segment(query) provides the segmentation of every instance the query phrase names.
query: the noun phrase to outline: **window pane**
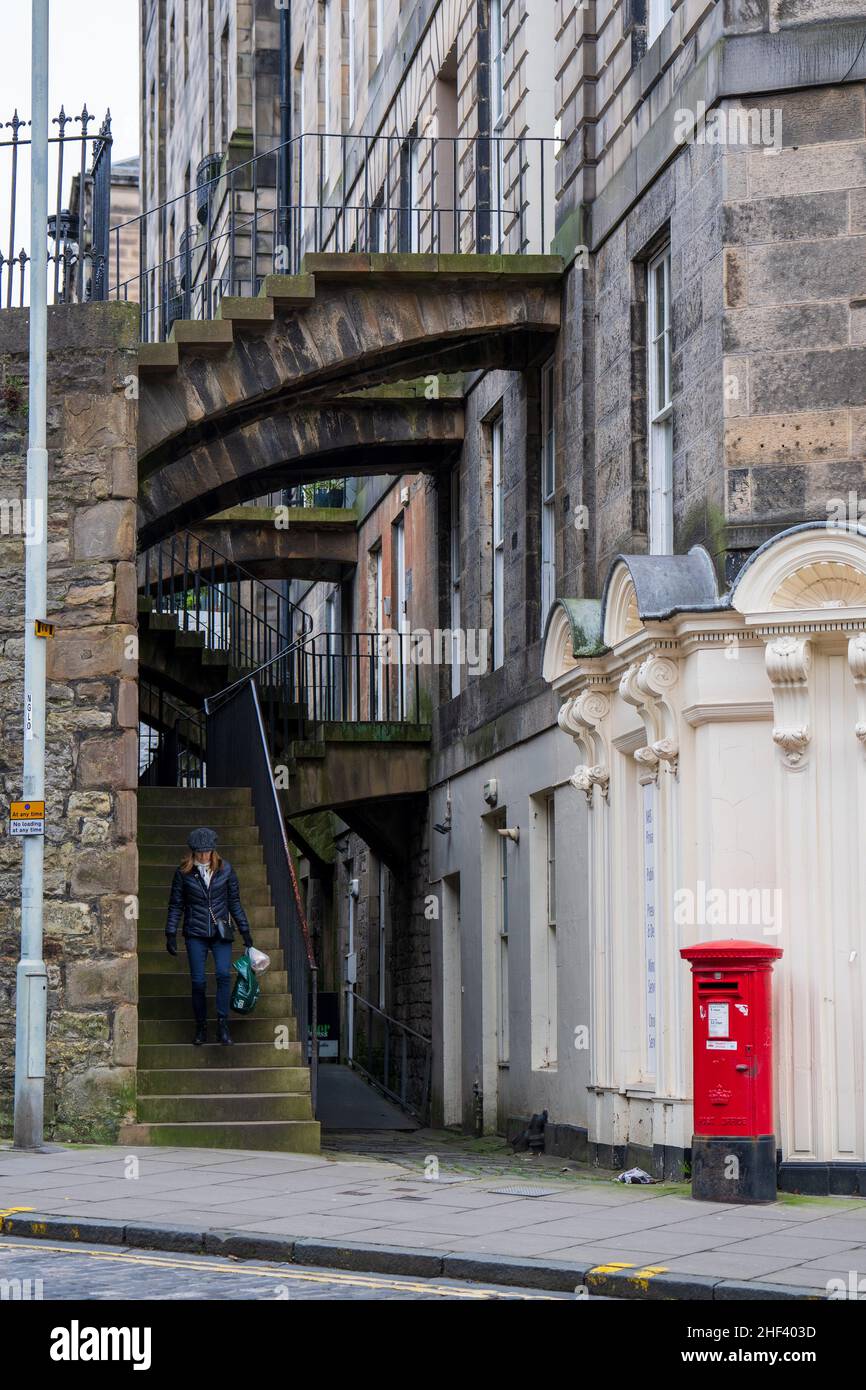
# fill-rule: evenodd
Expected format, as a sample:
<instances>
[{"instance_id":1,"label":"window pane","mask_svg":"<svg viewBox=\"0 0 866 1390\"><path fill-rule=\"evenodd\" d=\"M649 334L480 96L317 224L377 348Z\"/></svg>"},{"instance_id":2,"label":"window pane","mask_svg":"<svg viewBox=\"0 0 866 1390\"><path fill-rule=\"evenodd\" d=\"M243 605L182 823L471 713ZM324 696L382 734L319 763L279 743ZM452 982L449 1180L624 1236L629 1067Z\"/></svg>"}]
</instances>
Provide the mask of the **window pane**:
<instances>
[{"instance_id":1,"label":"window pane","mask_svg":"<svg viewBox=\"0 0 866 1390\"><path fill-rule=\"evenodd\" d=\"M653 402L653 408L654 414L658 414L667 405L667 339L664 335L657 340L655 347L656 361L655 388L655 398Z\"/></svg>"}]
</instances>

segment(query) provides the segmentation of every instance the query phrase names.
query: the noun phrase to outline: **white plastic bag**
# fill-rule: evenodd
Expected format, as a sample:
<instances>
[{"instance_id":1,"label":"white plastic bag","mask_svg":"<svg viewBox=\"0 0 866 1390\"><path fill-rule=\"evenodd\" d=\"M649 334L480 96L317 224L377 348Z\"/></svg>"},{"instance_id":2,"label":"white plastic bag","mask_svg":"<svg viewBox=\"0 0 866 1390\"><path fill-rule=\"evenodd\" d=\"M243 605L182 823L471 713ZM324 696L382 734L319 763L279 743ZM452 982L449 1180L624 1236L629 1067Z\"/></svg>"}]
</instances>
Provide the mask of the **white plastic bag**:
<instances>
[{"instance_id":1,"label":"white plastic bag","mask_svg":"<svg viewBox=\"0 0 866 1390\"><path fill-rule=\"evenodd\" d=\"M613 1180L620 1183L629 1184L651 1184L655 1180L647 1173L638 1167L634 1167L617 1175Z\"/></svg>"},{"instance_id":2,"label":"white plastic bag","mask_svg":"<svg viewBox=\"0 0 866 1390\"><path fill-rule=\"evenodd\" d=\"M248 952L253 969L256 975L261 975L270 967L270 956L254 947L250 947Z\"/></svg>"}]
</instances>

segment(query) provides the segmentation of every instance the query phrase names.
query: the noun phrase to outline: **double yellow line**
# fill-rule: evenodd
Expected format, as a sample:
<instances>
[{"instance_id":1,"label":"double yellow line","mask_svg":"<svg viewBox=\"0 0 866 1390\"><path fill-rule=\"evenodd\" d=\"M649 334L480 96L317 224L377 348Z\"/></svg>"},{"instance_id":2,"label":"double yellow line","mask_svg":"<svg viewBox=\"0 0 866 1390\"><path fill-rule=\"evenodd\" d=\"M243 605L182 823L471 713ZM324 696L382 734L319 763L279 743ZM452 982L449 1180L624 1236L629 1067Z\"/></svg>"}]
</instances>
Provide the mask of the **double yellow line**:
<instances>
[{"instance_id":1,"label":"double yellow line","mask_svg":"<svg viewBox=\"0 0 866 1390\"><path fill-rule=\"evenodd\" d=\"M400 1279L349 1274L338 1271L317 1273L304 1272L293 1266L264 1267L243 1263L227 1263L199 1258L195 1261L160 1255L149 1255L118 1251L89 1250L76 1247L48 1245L40 1241L38 1248L46 1253L79 1256L110 1262L118 1262L152 1268L181 1269L196 1273L231 1274L236 1280L240 1271L244 1277L253 1277L285 1283L291 1281L317 1285L336 1284L350 1288L420 1292L429 1295L480 1301L488 1300L551 1301L551 1295L514 1293L473 1289ZM0 1249L22 1250L21 1243L0 1240ZM0 1212L0 1216L11 1215L13 1210L25 1211L33 1208L19 1208Z\"/></svg>"}]
</instances>

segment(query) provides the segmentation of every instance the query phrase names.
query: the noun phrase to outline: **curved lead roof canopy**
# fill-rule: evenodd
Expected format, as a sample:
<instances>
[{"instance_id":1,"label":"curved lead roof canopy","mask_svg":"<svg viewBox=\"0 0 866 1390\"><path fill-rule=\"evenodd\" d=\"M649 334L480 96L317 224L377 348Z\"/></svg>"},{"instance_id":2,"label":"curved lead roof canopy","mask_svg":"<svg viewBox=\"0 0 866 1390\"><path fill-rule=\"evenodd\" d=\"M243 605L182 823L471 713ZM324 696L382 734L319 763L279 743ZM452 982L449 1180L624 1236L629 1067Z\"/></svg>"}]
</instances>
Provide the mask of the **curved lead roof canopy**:
<instances>
[{"instance_id":1,"label":"curved lead roof canopy","mask_svg":"<svg viewBox=\"0 0 866 1390\"><path fill-rule=\"evenodd\" d=\"M596 656L605 650L602 640L601 619L601 602L597 599L581 599L559 598L552 605L546 622L543 640L543 675L546 680L551 681L575 664L579 658Z\"/></svg>"},{"instance_id":2,"label":"curved lead roof canopy","mask_svg":"<svg viewBox=\"0 0 866 1390\"><path fill-rule=\"evenodd\" d=\"M612 582L620 564L626 566L634 588L640 621L664 619L675 612L721 609L729 605L719 595L717 578L710 555L703 546L695 545L684 555L618 555L609 568L602 598L602 630L605 630L607 606Z\"/></svg>"}]
</instances>

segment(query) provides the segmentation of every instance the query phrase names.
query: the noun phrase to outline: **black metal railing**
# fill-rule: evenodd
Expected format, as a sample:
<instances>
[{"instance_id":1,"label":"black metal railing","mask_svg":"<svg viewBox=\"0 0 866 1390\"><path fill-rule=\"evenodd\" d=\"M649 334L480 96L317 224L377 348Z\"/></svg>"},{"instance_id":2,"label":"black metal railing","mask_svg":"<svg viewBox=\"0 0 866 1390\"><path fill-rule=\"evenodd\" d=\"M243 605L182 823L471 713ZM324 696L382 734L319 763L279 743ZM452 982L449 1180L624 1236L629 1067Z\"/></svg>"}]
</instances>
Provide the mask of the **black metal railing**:
<instances>
[{"instance_id":1,"label":"black metal railing","mask_svg":"<svg viewBox=\"0 0 866 1390\"><path fill-rule=\"evenodd\" d=\"M381 632L319 633L305 640L298 652L299 682L308 719L314 723L333 722L404 723L416 725L422 722L422 694L420 671L430 656L428 634L385 630Z\"/></svg>"},{"instance_id":2,"label":"black metal railing","mask_svg":"<svg viewBox=\"0 0 866 1390\"><path fill-rule=\"evenodd\" d=\"M156 613L173 615L180 631L202 633L206 649L226 651L236 669L256 668L274 658L293 638L308 635L312 628L312 618L288 599L284 592L259 579L206 542L186 531L153 545L138 558L138 591L149 599Z\"/></svg>"},{"instance_id":3,"label":"black metal railing","mask_svg":"<svg viewBox=\"0 0 866 1390\"><path fill-rule=\"evenodd\" d=\"M344 477L330 480L324 480L297 485L285 490L282 495L283 505L296 508L333 508L344 509L353 507L357 494L357 479Z\"/></svg>"},{"instance_id":4,"label":"black metal railing","mask_svg":"<svg viewBox=\"0 0 866 1390\"><path fill-rule=\"evenodd\" d=\"M62 107L52 122L58 133L49 138L50 176L56 191L54 212L49 216L44 248L28 248L18 241L21 235L29 236L30 228L21 228L19 214L20 189L30 183L25 164L32 142L25 132L31 123L21 120L16 109L11 120L0 124L0 135L11 130L11 136L0 140L0 200L6 225L0 229L0 307L22 307L29 302L29 282L34 256L45 255L45 264L53 268L48 296L53 303L107 299L108 295L108 252L110 236L111 163L112 143L110 112L92 134L90 128L96 119L84 107L80 115L68 117ZM64 208L64 180L70 174L77 179L77 205Z\"/></svg>"},{"instance_id":5,"label":"black metal railing","mask_svg":"<svg viewBox=\"0 0 866 1390\"><path fill-rule=\"evenodd\" d=\"M164 691L145 681L139 682L139 784L143 786L164 786L201 788L207 785L207 759L206 724L203 712L184 709L168 697Z\"/></svg>"},{"instance_id":6,"label":"black metal railing","mask_svg":"<svg viewBox=\"0 0 866 1390\"><path fill-rule=\"evenodd\" d=\"M383 1011L355 992L353 986L347 986L347 1016L349 1029L348 1058L351 1066L357 1069L382 1092L425 1125L429 1123L432 1062L432 1041Z\"/></svg>"},{"instance_id":7,"label":"black metal railing","mask_svg":"<svg viewBox=\"0 0 866 1390\"><path fill-rule=\"evenodd\" d=\"M546 254L554 233L556 166L561 144L559 140L501 134L479 137L410 137L306 133L262 155L230 167L227 156L209 155L201 166L195 187L111 229L109 297L139 301L143 340L164 340L176 319L211 319L224 297L255 297L268 273L299 274L307 254L322 252L457 254L477 253ZM141 267L135 277L123 279L121 249L133 235L142 247ZM277 165L287 158L291 193L288 205L281 203L277 188Z\"/></svg>"},{"instance_id":8,"label":"black metal railing","mask_svg":"<svg viewBox=\"0 0 866 1390\"><path fill-rule=\"evenodd\" d=\"M290 848L273 771L273 746L269 739L255 678L246 679L229 691L206 702L209 786L250 787L262 844L281 947L283 951L302 1049L309 1047L313 1114L316 1110L318 1066L318 1047L310 1044L317 1036L317 1006L318 970Z\"/></svg>"}]
</instances>

